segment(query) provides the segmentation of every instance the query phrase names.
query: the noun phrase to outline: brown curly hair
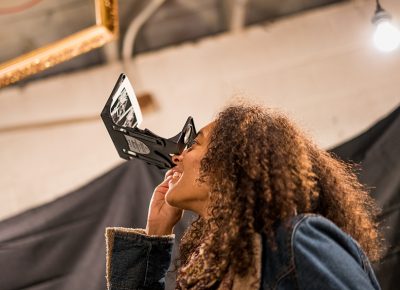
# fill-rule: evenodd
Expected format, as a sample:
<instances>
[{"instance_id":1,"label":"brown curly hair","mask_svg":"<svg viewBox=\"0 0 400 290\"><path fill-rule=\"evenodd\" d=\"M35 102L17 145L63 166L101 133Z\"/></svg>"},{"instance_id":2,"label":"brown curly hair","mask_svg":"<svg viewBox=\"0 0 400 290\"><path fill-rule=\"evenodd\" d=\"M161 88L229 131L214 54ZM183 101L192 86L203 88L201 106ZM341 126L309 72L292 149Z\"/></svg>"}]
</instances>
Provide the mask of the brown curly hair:
<instances>
[{"instance_id":1,"label":"brown curly hair","mask_svg":"<svg viewBox=\"0 0 400 290\"><path fill-rule=\"evenodd\" d=\"M363 185L358 180L354 170L354 165L346 164L331 154L319 148L284 114L258 105L236 104L227 107L217 117L213 125L207 152L201 162L200 181L207 181L210 187L210 201L208 209L209 216L206 220L200 217L193 222L182 238L180 246L180 264L177 277L177 289L209 289L226 274L228 267L233 267L234 273L242 276L247 274L253 261L254 250L252 238L255 232L263 234L274 248L274 224L296 214L307 213L315 213L328 218L357 241L372 261L378 260L380 255L380 243L377 224L374 220L379 210Z\"/></svg>"}]
</instances>

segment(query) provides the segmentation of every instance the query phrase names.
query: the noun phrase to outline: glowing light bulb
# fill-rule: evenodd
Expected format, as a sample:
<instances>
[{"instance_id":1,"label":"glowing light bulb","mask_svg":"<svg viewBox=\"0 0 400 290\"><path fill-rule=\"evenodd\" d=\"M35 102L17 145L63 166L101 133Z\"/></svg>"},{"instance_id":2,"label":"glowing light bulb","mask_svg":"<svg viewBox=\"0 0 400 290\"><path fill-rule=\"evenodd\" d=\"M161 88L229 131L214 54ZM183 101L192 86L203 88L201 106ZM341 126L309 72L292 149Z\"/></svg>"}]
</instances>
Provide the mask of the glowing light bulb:
<instances>
[{"instance_id":1,"label":"glowing light bulb","mask_svg":"<svg viewBox=\"0 0 400 290\"><path fill-rule=\"evenodd\" d=\"M398 47L400 43L400 32L396 27L391 24L389 20L385 20L377 23L376 31L375 31L373 39L375 45L379 50L387 52L392 51Z\"/></svg>"}]
</instances>

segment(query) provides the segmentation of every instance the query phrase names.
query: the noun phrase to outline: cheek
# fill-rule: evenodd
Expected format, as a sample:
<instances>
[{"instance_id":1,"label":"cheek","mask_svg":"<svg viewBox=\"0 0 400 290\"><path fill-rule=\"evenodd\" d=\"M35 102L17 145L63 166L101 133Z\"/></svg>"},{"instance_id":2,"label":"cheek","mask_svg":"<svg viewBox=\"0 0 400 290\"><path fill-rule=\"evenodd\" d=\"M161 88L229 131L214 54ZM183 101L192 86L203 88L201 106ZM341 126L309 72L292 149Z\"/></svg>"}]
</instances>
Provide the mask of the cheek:
<instances>
[{"instance_id":1,"label":"cheek","mask_svg":"<svg viewBox=\"0 0 400 290\"><path fill-rule=\"evenodd\" d=\"M167 203L173 206L185 209L191 209L187 207L192 203L200 201L205 201L208 197L209 188L207 184L198 182L199 174L199 166L194 166L190 168L186 167L183 174L181 178L176 184L172 185L170 189L165 196Z\"/></svg>"},{"instance_id":2,"label":"cheek","mask_svg":"<svg viewBox=\"0 0 400 290\"><path fill-rule=\"evenodd\" d=\"M195 186L200 175L200 163L201 159L199 157L201 156L197 156L193 154L194 155L188 155L183 161L183 167L184 175L182 181L188 186Z\"/></svg>"},{"instance_id":3,"label":"cheek","mask_svg":"<svg viewBox=\"0 0 400 290\"><path fill-rule=\"evenodd\" d=\"M200 168L199 167L191 169L189 175L187 179L183 179L182 186L186 191L182 194L184 194L185 198L189 199L198 200L205 200L208 196L209 191L209 187L207 183L205 182L200 182L199 177L200 179Z\"/></svg>"},{"instance_id":4,"label":"cheek","mask_svg":"<svg viewBox=\"0 0 400 290\"><path fill-rule=\"evenodd\" d=\"M184 164L185 172L188 171L189 173L188 179L185 180L186 185L191 187L191 192L199 197L201 197L205 195L206 191L208 195L208 185L204 182L201 183L199 180L200 176L201 161L204 154L200 154L195 156L191 160L187 160L191 162L189 163L191 164L185 165L185 161ZM187 170L185 169L188 168Z\"/></svg>"},{"instance_id":5,"label":"cheek","mask_svg":"<svg viewBox=\"0 0 400 290\"><path fill-rule=\"evenodd\" d=\"M167 202L172 205L182 201L182 202L187 201L204 199L208 194L208 188L205 184L198 181L200 174L201 161L206 152L204 148L200 147L196 147L193 151L190 151L185 154L182 160L182 164L183 174L179 181L171 187L167 194L166 198Z\"/></svg>"}]
</instances>

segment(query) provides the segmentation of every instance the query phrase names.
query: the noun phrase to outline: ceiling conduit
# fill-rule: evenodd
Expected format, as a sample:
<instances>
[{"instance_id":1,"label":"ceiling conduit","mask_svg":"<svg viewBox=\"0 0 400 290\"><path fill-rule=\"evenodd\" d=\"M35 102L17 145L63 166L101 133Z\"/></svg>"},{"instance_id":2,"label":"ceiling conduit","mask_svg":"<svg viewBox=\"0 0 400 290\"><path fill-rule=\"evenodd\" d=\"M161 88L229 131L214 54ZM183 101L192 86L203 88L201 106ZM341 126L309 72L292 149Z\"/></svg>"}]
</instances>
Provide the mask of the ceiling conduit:
<instances>
[{"instance_id":1,"label":"ceiling conduit","mask_svg":"<svg viewBox=\"0 0 400 290\"><path fill-rule=\"evenodd\" d=\"M139 73L136 67L135 61L132 58L136 37L138 33L143 25L158 9L166 0L151 0L147 5L131 22L126 32L123 40L122 55L123 67L131 82L134 87L136 92L140 92L142 89L142 85Z\"/></svg>"}]
</instances>

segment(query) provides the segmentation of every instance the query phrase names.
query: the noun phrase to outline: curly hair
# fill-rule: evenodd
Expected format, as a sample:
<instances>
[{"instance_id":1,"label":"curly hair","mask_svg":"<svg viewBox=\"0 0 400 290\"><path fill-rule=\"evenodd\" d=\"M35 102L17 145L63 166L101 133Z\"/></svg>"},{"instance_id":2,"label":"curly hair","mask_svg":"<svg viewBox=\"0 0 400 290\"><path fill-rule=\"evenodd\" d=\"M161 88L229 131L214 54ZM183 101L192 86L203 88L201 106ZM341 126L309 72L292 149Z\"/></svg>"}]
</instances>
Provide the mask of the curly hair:
<instances>
[{"instance_id":1,"label":"curly hair","mask_svg":"<svg viewBox=\"0 0 400 290\"><path fill-rule=\"evenodd\" d=\"M234 273L242 276L247 274L253 261L254 249L251 237L256 232L264 235L273 248L275 234L274 225L278 222L300 213L316 213L329 219L357 241L372 262L380 258L380 241L376 219L378 209L365 187L359 182L355 173L355 166L345 163L326 151L318 148L288 117L281 113L259 105L237 104L227 107L218 115L213 125L207 152L201 162L200 181L207 181L210 187L210 198L207 221L200 217L193 222L182 238L180 246L180 264L177 275L177 289L209 289L221 279L229 267L234 268Z\"/></svg>"}]
</instances>

